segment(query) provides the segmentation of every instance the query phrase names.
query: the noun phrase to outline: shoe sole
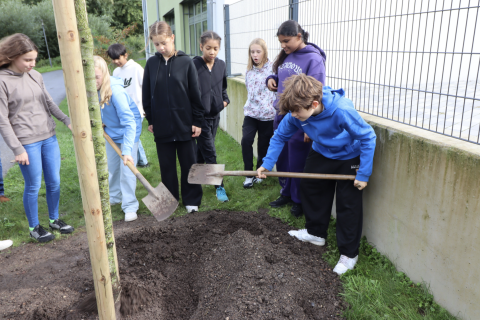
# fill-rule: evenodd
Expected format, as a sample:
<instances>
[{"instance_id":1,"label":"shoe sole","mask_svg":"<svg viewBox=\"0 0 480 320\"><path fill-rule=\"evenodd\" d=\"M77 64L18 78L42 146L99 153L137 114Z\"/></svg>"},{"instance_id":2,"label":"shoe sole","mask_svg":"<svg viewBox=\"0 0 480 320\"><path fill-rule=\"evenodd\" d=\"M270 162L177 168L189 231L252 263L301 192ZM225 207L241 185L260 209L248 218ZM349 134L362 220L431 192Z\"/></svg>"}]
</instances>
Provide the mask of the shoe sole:
<instances>
[{"instance_id":1,"label":"shoe sole","mask_svg":"<svg viewBox=\"0 0 480 320\"><path fill-rule=\"evenodd\" d=\"M50 227L49 227L51 231L57 231L61 233L62 234L69 234L73 233L74 229L73 227L71 231L64 231Z\"/></svg>"},{"instance_id":2,"label":"shoe sole","mask_svg":"<svg viewBox=\"0 0 480 320\"><path fill-rule=\"evenodd\" d=\"M135 219L125 219L125 222L129 222L134 221L138 219L138 217L133 218Z\"/></svg>"},{"instance_id":3,"label":"shoe sole","mask_svg":"<svg viewBox=\"0 0 480 320\"><path fill-rule=\"evenodd\" d=\"M292 203L290 202L285 204L279 205L272 205L270 202L269 206L273 208L277 208L286 206L287 205Z\"/></svg>"},{"instance_id":4,"label":"shoe sole","mask_svg":"<svg viewBox=\"0 0 480 320\"><path fill-rule=\"evenodd\" d=\"M248 186L244 186L246 185L242 186L246 189L252 188L253 186L254 185Z\"/></svg>"},{"instance_id":5,"label":"shoe sole","mask_svg":"<svg viewBox=\"0 0 480 320\"><path fill-rule=\"evenodd\" d=\"M36 240L37 242L42 243L46 243L54 240L56 238L54 237L51 239L38 239L34 238L31 234L30 237Z\"/></svg>"}]
</instances>

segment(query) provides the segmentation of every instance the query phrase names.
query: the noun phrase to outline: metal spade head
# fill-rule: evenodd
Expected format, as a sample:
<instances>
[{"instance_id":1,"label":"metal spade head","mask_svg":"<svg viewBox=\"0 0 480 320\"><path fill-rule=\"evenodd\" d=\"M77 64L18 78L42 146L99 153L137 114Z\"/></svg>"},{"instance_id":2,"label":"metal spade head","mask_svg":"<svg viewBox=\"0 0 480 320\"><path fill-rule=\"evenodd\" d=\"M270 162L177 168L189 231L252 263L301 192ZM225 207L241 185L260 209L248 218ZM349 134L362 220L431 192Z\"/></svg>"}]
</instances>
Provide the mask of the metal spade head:
<instances>
[{"instance_id":1,"label":"metal spade head","mask_svg":"<svg viewBox=\"0 0 480 320\"><path fill-rule=\"evenodd\" d=\"M225 166L224 164L193 164L189 172L188 181L191 184L198 184L217 185L221 185L223 178L222 174L217 176L211 174L224 172Z\"/></svg>"},{"instance_id":2,"label":"metal spade head","mask_svg":"<svg viewBox=\"0 0 480 320\"><path fill-rule=\"evenodd\" d=\"M162 221L166 219L172 215L178 206L178 202L175 198L169 191L163 183L161 183L154 189L154 193L150 191L147 196L142 199L143 202L157 220L158 221Z\"/></svg>"}]
</instances>

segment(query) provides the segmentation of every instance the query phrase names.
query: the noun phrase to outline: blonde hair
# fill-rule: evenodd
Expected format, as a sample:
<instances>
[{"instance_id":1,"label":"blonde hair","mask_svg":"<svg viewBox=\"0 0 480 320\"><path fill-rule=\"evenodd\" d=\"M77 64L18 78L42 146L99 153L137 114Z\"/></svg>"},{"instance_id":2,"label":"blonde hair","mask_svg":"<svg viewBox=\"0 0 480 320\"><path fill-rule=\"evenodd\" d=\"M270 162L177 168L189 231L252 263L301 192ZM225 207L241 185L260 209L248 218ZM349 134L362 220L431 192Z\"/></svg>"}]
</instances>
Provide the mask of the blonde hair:
<instances>
[{"instance_id":1,"label":"blonde hair","mask_svg":"<svg viewBox=\"0 0 480 320\"><path fill-rule=\"evenodd\" d=\"M250 54L251 46L257 44L255 45L260 45L263 51L264 51L264 55L262 61L257 65L256 66L261 69L268 60L268 51L266 43L263 39L259 38L255 38L250 44L248 50L248 60L247 71L252 69L255 64Z\"/></svg>"},{"instance_id":2,"label":"blonde hair","mask_svg":"<svg viewBox=\"0 0 480 320\"><path fill-rule=\"evenodd\" d=\"M164 21L156 21L156 22L152 24L149 28L149 37L151 41L154 35L155 36L160 35L171 36L174 34L173 33L170 26Z\"/></svg>"},{"instance_id":3,"label":"blonde hair","mask_svg":"<svg viewBox=\"0 0 480 320\"><path fill-rule=\"evenodd\" d=\"M323 95L323 86L321 82L310 76L309 76L302 73L298 75L292 75L283 82L284 90L279 99L278 105L281 115L291 112L299 111L302 108L308 110L314 101L321 103Z\"/></svg>"},{"instance_id":4,"label":"blonde hair","mask_svg":"<svg viewBox=\"0 0 480 320\"><path fill-rule=\"evenodd\" d=\"M38 49L34 42L27 36L25 34L17 33L6 37L0 40L0 68L9 66L13 60L20 56L29 52L34 51L38 52Z\"/></svg>"},{"instance_id":5,"label":"blonde hair","mask_svg":"<svg viewBox=\"0 0 480 320\"><path fill-rule=\"evenodd\" d=\"M103 58L99 56L94 56L94 63L95 69L99 69L102 73L103 78L100 90L100 103L102 108L103 108L105 103L108 105L112 95L112 93L110 81L110 76L107 64Z\"/></svg>"}]
</instances>

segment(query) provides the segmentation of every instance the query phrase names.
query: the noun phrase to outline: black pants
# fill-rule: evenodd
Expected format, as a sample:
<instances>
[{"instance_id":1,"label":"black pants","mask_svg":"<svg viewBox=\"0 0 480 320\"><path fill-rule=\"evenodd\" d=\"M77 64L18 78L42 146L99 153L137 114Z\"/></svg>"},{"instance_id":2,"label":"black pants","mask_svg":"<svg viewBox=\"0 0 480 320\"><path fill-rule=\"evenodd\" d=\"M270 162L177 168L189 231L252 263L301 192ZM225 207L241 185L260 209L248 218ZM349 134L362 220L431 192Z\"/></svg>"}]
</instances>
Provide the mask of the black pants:
<instances>
[{"instance_id":1,"label":"black pants","mask_svg":"<svg viewBox=\"0 0 480 320\"><path fill-rule=\"evenodd\" d=\"M204 125L202 126L202 130L200 136L196 138L197 144L197 163L202 164L217 164L216 157L215 139L220 119L220 113L215 118L211 119L205 119ZM221 185L223 188L223 179Z\"/></svg>"},{"instance_id":2,"label":"black pants","mask_svg":"<svg viewBox=\"0 0 480 320\"><path fill-rule=\"evenodd\" d=\"M341 254L351 258L357 256L359 252L359 246L362 233L363 216L362 197L363 192L354 187L354 182L351 180L327 180L301 179L301 201L306 221L306 228L309 234L323 238L327 238L327 231L330 219L334 196L336 190L336 210L337 216L336 229L337 243ZM312 149L307 158L304 173L342 174L355 175L360 161L360 156L349 160L336 160L327 158Z\"/></svg>"},{"instance_id":3,"label":"black pants","mask_svg":"<svg viewBox=\"0 0 480 320\"><path fill-rule=\"evenodd\" d=\"M244 170L249 171L253 171L253 145L256 133L258 132L257 153L258 155L256 169L262 166L264 156L266 156L270 140L273 135L273 120L269 121L261 121L251 117L245 116L242 128L242 138L241 143L244 166Z\"/></svg>"},{"instance_id":4,"label":"black pants","mask_svg":"<svg viewBox=\"0 0 480 320\"><path fill-rule=\"evenodd\" d=\"M197 144L197 163L204 164L216 164L216 158L215 139L220 119L219 113L214 119L205 119L204 125L202 126L202 130L200 136L196 138Z\"/></svg>"},{"instance_id":5,"label":"black pants","mask_svg":"<svg viewBox=\"0 0 480 320\"><path fill-rule=\"evenodd\" d=\"M184 205L197 206L201 204L203 193L201 185L193 184L188 184L188 176L191 166L196 163L196 149L194 139L186 141L176 141L164 143L156 143L158 159L159 159L162 182L177 200L179 200L179 189L176 165L177 153L181 169L181 189L182 201Z\"/></svg>"}]
</instances>

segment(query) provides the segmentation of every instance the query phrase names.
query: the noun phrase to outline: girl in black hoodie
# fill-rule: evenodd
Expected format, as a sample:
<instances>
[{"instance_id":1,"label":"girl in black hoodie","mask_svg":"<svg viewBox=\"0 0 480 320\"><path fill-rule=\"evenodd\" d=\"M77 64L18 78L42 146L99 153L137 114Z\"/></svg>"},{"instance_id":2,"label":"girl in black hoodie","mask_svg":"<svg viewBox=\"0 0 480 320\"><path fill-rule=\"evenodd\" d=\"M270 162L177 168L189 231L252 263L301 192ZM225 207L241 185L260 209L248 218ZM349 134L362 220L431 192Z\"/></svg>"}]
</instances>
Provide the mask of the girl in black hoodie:
<instances>
[{"instance_id":1,"label":"girl in black hoodie","mask_svg":"<svg viewBox=\"0 0 480 320\"><path fill-rule=\"evenodd\" d=\"M216 58L220 48L221 38L218 34L212 31L206 31L201 36L200 49L203 53L202 57L196 56L193 61L197 69L202 102L205 109L205 119L202 125L202 131L200 135L197 139L197 145L198 149L197 156L197 163L217 164L216 159L215 139L220 119L220 113L229 103L227 92L226 65L223 60ZM222 181L222 185L216 186L216 196L219 201L224 202L229 200L227 196Z\"/></svg>"},{"instance_id":2,"label":"girl in black hoodie","mask_svg":"<svg viewBox=\"0 0 480 320\"><path fill-rule=\"evenodd\" d=\"M175 51L174 36L169 25L163 21L157 21L149 28L150 38L158 52L146 62L142 90L142 100L147 121L149 125L148 130L154 134L160 166L162 181L175 198L179 200L179 190L176 166L176 158L177 152L181 170L181 187L182 201L189 213L197 211L202 199L202 186L188 183L188 174L191 167L196 161L196 150L194 138L199 137L204 119L204 110L200 96L197 71L190 57L181 51Z\"/></svg>"}]
</instances>

